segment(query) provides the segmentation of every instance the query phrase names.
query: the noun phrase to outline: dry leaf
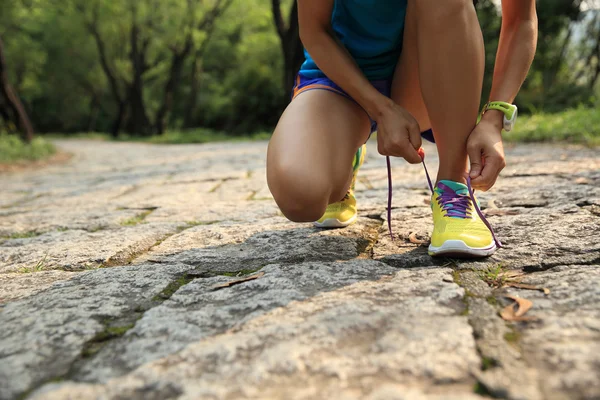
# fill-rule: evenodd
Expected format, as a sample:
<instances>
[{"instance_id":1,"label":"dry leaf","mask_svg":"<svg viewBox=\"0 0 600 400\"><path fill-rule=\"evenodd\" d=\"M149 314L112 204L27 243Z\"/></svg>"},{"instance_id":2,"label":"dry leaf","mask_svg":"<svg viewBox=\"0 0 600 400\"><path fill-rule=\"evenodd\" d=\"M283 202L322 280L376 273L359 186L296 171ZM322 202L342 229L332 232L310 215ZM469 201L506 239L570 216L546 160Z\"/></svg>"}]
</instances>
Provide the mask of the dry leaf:
<instances>
[{"instance_id":1,"label":"dry leaf","mask_svg":"<svg viewBox=\"0 0 600 400\"><path fill-rule=\"evenodd\" d=\"M496 209L500 208L496 205L495 200L496 199L492 199L488 201L488 207L486 208L491 209Z\"/></svg>"},{"instance_id":2,"label":"dry leaf","mask_svg":"<svg viewBox=\"0 0 600 400\"><path fill-rule=\"evenodd\" d=\"M257 279L265 275L264 271L259 273L239 279L228 282L223 284L217 285L212 288L213 291L218 290L236 285L249 281Z\"/></svg>"},{"instance_id":3,"label":"dry leaf","mask_svg":"<svg viewBox=\"0 0 600 400\"><path fill-rule=\"evenodd\" d=\"M430 242L427 240L422 240L417 238L415 232L409 234L409 241L414 244L423 245L423 244L427 244Z\"/></svg>"},{"instance_id":4,"label":"dry leaf","mask_svg":"<svg viewBox=\"0 0 600 400\"><path fill-rule=\"evenodd\" d=\"M533 290L540 291L547 295L550 293L550 290L547 288L538 287L533 285L526 284L522 284L517 282L509 282L505 284L505 286L518 288L521 289Z\"/></svg>"},{"instance_id":5,"label":"dry leaf","mask_svg":"<svg viewBox=\"0 0 600 400\"><path fill-rule=\"evenodd\" d=\"M519 298L512 296L503 296L514 300L514 303L512 303L508 306L503 309L500 314L503 319L509 321L531 321L536 319L536 317L525 317L524 314L533 306L532 302L528 300L523 298Z\"/></svg>"},{"instance_id":6,"label":"dry leaf","mask_svg":"<svg viewBox=\"0 0 600 400\"><path fill-rule=\"evenodd\" d=\"M517 270L510 270L502 273L502 277L506 279L509 279L514 280L515 278L519 278L524 276L524 275L523 271Z\"/></svg>"}]
</instances>

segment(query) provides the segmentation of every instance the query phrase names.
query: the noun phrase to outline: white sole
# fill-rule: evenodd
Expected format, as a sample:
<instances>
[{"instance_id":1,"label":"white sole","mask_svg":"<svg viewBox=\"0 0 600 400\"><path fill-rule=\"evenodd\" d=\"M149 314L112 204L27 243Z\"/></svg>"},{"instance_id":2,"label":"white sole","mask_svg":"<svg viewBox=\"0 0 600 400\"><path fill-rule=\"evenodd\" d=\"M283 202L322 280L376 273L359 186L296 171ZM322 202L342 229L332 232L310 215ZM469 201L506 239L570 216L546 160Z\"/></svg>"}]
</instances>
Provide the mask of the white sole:
<instances>
[{"instance_id":1,"label":"white sole","mask_svg":"<svg viewBox=\"0 0 600 400\"><path fill-rule=\"evenodd\" d=\"M447 240L439 247L429 246L429 255L434 256L463 257L486 257L491 255L497 250L496 244L493 242L488 246L480 248L473 248L467 245L461 240Z\"/></svg>"},{"instance_id":2,"label":"white sole","mask_svg":"<svg viewBox=\"0 0 600 400\"><path fill-rule=\"evenodd\" d=\"M315 227L320 228L330 229L337 228L343 228L353 224L357 221L357 215L356 215L352 217L352 218L345 222L340 221L337 219L333 218L327 219L322 222L317 222L317 221L313 223Z\"/></svg>"}]
</instances>

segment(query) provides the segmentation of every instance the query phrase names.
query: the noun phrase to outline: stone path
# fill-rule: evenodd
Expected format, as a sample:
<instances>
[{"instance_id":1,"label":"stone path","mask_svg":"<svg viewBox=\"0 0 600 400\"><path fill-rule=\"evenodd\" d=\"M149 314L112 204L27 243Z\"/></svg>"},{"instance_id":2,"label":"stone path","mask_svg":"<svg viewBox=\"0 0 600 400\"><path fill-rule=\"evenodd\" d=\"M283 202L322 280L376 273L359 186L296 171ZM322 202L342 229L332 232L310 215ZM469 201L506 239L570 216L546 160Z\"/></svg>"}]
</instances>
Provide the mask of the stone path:
<instances>
[{"instance_id":1,"label":"stone path","mask_svg":"<svg viewBox=\"0 0 600 400\"><path fill-rule=\"evenodd\" d=\"M600 399L600 159L598 150L532 145L508 149L508 166L494 190L481 195L482 206L506 247L485 261L433 260L425 253L431 225L428 192L422 169L395 161L393 226L398 238L392 242L386 232L385 215L387 185L384 161L372 145L358 185L359 223L345 230L319 231L306 224L293 224L282 218L267 189L264 173L265 143L156 146L142 144L66 141L57 144L75 156L68 164L41 170L0 175L0 399L382 399L476 399L491 396L514 399ZM505 322L498 313L511 302L507 294L532 300L531 321ZM436 169L435 149L426 147L430 169ZM547 292L515 287L498 287L506 284L546 288ZM248 276L255 279L223 287Z\"/></svg>"}]
</instances>

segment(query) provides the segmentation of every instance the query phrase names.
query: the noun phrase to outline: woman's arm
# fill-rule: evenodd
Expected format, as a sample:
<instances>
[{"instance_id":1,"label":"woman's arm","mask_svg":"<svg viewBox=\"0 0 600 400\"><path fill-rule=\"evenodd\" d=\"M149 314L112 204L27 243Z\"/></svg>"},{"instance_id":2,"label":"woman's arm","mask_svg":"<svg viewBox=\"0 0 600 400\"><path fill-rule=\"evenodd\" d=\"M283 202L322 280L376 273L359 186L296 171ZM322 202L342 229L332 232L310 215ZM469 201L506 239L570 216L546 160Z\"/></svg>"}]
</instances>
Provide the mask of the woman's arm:
<instances>
[{"instance_id":1,"label":"woman's arm","mask_svg":"<svg viewBox=\"0 0 600 400\"><path fill-rule=\"evenodd\" d=\"M334 0L298 0L298 10L300 37L303 44L321 71L342 88L375 120L379 123L378 146L380 154L404 157L408 162L419 163L421 159L416 150L421 146L420 130L418 124L412 115L376 90L364 75L348 51L337 39L331 25L331 19Z\"/></svg>"},{"instance_id":2,"label":"woman's arm","mask_svg":"<svg viewBox=\"0 0 600 400\"><path fill-rule=\"evenodd\" d=\"M537 39L537 17L535 5L535 0L502 0L502 24L494 71L492 89L490 95L490 101L503 101L512 103L527 75L535 54ZM503 126L504 113L494 110L489 110L484 115L479 123L469 137L467 144L467 148L471 164L470 176L475 189L487 190L492 187L505 164L501 133Z\"/></svg>"},{"instance_id":3,"label":"woman's arm","mask_svg":"<svg viewBox=\"0 0 600 400\"><path fill-rule=\"evenodd\" d=\"M334 0L298 0L298 6L299 28L301 41L321 71L340 86L368 112L375 113L385 99L369 82L357 65L349 53L335 37L331 25L331 19Z\"/></svg>"},{"instance_id":4,"label":"woman's arm","mask_svg":"<svg viewBox=\"0 0 600 400\"><path fill-rule=\"evenodd\" d=\"M537 16L534 0L502 0L502 26L494 71L492 89L490 95L490 101L504 101L512 104L527 75L535 55L538 31ZM503 114L499 111L491 110L486 113L487 118L502 127Z\"/></svg>"}]
</instances>

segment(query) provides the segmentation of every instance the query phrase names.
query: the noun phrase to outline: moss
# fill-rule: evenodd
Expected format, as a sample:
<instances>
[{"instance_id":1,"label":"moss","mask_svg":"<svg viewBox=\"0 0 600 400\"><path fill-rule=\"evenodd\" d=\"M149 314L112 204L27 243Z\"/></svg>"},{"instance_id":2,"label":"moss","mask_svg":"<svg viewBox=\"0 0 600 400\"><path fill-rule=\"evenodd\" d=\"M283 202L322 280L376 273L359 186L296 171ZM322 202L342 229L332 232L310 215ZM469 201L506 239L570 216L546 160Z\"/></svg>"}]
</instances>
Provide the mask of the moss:
<instances>
[{"instance_id":1,"label":"moss","mask_svg":"<svg viewBox=\"0 0 600 400\"><path fill-rule=\"evenodd\" d=\"M120 225L125 226L135 226L140 224L144 222L145 218L150 214L151 214L153 210L147 210L143 212L136 215L135 216L121 222Z\"/></svg>"},{"instance_id":2,"label":"moss","mask_svg":"<svg viewBox=\"0 0 600 400\"><path fill-rule=\"evenodd\" d=\"M32 231L28 231L30 232L22 232L14 233L10 235L0 237L0 239L23 239L35 237L42 235L42 232Z\"/></svg>"},{"instance_id":3,"label":"moss","mask_svg":"<svg viewBox=\"0 0 600 400\"><path fill-rule=\"evenodd\" d=\"M493 296L488 296L486 299L487 302L491 305L495 307L499 305L498 300Z\"/></svg>"},{"instance_id":4,"label":"moss","mask_svg":"<svg viewBox=\"0 0 600 400\"><path fill-rule=\"evenodd\" d=\"M474 385L473 390L473 392L481 396L489 397L493 397L491 393L487 388L486 386L479 382L478 382Z\"/></svg>"},{"instance_id":5,"label":"moss","mask_svg":"<svg viewBox=\"0 0 600 400\"><path fill-rule=\"evenodd\" d=\"M160 293L153 297L152 301L157 301L161 302L168 299L181 287L187 284L195 278L188 275L189 274L185 274L180 276L177 280L173 281L166 286Z\"/></svg>"},{"instance_id":6,"label":"moss","mask_svg":"<svg viewBox=\"0 0 600 400\"><path fill-rule=\"evenodd\" d=\"M455 270L452 272L453 280L457 285L462 286L461 276L459 271Z\"/></svg>"},{"instance_id":7,"label":"moss","mask_svg":"<svg viewBox=\"0 0 600 400\"><path fill-rule=\"evenodd\" d=\"M482 357L482 365L481 367L483 371L494 368L498 366L498 364L497 360L487 357Z\"/></svg>"},{"instance_id":8,"label":"moss","mask_svg":"<svg viewBox=\"0 0 600 400\"><path fill-rule=\"evenodd\" d=\"M128 331L136 325L133 323L117 326L110 326L109 322L106 320L102 323L105 325L105 329L97 334L89 341L85 344L81 354L82 358L87 358L92 356L99 352L106 344L110 340L121 337Z\"/></svg>"},{"instance_id":9,"label":"moss","mask_svg":"<svg viewBox=\"0 0 600 400\"><path fill-rule=\"evenodd\" d=\"M521 336L521 335L516 329L512 328L510 332L505 333L504 338L508 343L513 344L515 345L519 343Z\"/></svg>"}]
</instances>

